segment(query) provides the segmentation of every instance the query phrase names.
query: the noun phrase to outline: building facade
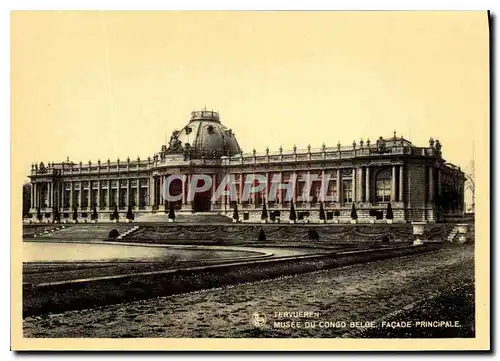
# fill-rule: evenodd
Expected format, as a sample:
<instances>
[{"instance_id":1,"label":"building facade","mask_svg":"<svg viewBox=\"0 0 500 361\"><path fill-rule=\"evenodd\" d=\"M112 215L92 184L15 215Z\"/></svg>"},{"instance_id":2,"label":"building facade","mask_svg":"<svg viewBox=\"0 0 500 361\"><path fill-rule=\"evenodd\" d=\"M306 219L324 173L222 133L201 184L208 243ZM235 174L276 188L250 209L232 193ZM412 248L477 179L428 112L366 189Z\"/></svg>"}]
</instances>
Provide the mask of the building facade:
<instances>
[{"instance_id":1,"label":"building facade","mask_svg":"<svg viewBox=\"0 0 500 361\"><path fill-rule=\"evenodd\" d=\"M464 174L459 167L446 163L442 156L441 143L431 138L428 146L418 147L402 137L379 138L376 142L361 141L344 146L314 148L271 151L243 153L233 132L222 124L216 111L193 111L187 126L173 132L168 145L163 145L159 152L145 159L86 162L75 163L69 160L63 162L33 165L29 176L31 181L31 201L30 216L35 217L41 213L48 219L57 211L62 219L72 218L75 210L79 218L86 219L96 209L100 220L108 220L115 207L124 214L130 206L138 220L149 214L164 213L167 206L161 192L167 177L172 174L180 175L179 179L169 183L170 194L178 194L180 199L172 204L179 212L215 212L231 216L236 205L243 221L260 221L264 202L269 212L282 219L287 219L292 202L299 217L317 218L321 204L329 221L348 221L354 204L360 222L384 218L390 202L395 222L420 221L434 222L451 215L462 215L464 211ZM275 179L283 183L294 182L292 199L285 198L285 189L278 190L276 199L269 201L267 190L252 194L245 201L242 196L245 182L252 182L256 174L265 177L268 186ZM193 174L206 174L212 176L213 184L207 191L195 194L191 201L188 196ZM227 196L212 200L212 195L224 177L229 175L233 178L237 199L234 203ZM317 181L311 183L311 179L325 180L323 188L330 198L323 203L320 196L322 185ZM308 201L299 200L306 189L310 189Z\"/></svg>"}]
</instances>

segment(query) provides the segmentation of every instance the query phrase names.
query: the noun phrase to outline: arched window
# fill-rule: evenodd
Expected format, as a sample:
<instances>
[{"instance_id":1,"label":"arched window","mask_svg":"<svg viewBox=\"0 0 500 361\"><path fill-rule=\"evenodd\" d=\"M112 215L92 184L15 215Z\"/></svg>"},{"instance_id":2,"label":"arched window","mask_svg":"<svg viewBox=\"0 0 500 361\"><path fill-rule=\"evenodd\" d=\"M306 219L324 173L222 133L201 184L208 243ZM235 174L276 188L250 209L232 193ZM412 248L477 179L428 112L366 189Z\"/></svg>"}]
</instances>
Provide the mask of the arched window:
<instances>
[{"instance_id":1,"label":"arched window","mask_svg":"<svg viewBox=\"0 0 500 361\"><path fill-rule=\"evenodd\" d=\"M391 186L392 177L390 169L381 169L376 175L376 202L390 202L391 200L392 184Z\"/></svg>"}]
</instances>

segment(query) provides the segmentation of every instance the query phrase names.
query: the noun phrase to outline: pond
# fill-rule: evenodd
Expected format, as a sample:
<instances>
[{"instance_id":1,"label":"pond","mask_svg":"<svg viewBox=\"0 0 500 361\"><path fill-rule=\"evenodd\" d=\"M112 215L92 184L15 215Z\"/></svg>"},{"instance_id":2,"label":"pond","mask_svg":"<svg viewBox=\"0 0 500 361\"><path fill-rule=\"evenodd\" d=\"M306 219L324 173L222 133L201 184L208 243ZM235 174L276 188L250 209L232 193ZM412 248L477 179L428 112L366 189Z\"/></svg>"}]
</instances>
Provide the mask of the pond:
<instances>
[{"instance_id":1,"label":"pond","mask_svg":"<svg viewBox=\"0 0 500 361\"><path fill-rule=\"evenodd\" d=\"M157 261L181 261L233 259L243 257L254 257L263 254L259 252L249 251L212 249L206 248L179 247L136 245L95 243L57 242L31 242L23 241L23 262L118 262Z\"/></svg>"}]
</instances>

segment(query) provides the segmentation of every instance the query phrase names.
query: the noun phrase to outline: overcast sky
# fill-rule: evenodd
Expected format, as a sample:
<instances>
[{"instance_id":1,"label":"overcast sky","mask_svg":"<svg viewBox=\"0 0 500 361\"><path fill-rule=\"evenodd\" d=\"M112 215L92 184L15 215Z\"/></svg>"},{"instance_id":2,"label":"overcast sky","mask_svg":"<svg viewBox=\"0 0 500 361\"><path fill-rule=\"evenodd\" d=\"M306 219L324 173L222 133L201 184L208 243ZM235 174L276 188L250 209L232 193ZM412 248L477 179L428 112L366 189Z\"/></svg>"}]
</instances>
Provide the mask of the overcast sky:
<instances>
[{"instance_id":1,"label":"overcast sky","mask_svg":"<svg viewBox=\"0 0 500 361\"><path fill-rule=\"evenodd\" d=\"M445 159L468 170L474 140L476 148L487 140L489 109L488 23L486 13L310 12L196 13L168 12L52 12L13 13L12 20L12 117L14 137L13 152L19 172L27 175L32 161L62 161L68 156L75 161L137 158L146 158L159 150L173 130L184 126L192 110L205 107L219 111L223 123L234 130L243 151L285 148L327 145L392 136L394 130L418 145L427 145L429 137L441 140Z\"/></svg>"}]
</instances>

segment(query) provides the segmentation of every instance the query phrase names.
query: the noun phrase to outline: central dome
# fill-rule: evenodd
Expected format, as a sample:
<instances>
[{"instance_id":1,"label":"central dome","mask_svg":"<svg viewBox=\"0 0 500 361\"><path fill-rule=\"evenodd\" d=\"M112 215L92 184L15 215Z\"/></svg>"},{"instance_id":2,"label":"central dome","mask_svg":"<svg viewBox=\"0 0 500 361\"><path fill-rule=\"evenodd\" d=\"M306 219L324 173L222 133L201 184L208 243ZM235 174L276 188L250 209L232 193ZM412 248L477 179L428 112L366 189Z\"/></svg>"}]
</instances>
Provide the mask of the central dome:
<instances>
[{"instance_id":1,"label":"central dome","mask_svg":"<svg viewBox=\"0 0 500 361\"><path fill-rule=\"evenodd\" d=\"M213 111L201 110L201 111L192 111L189 123L179 131L175 131L172 135L168 150L173 151L180 151L184 152L189 151L193 156L202 155L206 157L219 157L223 155L230 156L242 152L232 130L225 127L220 121L219 114ZM174 150L173 146L173 142L176 146Z\"/></svg>"}]
</instances>

